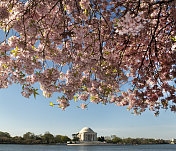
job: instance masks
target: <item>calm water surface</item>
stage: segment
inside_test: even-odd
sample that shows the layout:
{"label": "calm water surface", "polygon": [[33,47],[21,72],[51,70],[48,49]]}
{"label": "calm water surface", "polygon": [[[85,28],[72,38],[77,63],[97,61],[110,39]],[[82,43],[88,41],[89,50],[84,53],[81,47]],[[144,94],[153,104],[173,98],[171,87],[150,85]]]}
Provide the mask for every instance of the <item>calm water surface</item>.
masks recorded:
{"label": "calm water surface", "polygon": [[176,151],[176,145],[141,145],[131,146],[133,145],[117,146],[75,146],[57,145],[8,145],[0,144],[0,151]]}

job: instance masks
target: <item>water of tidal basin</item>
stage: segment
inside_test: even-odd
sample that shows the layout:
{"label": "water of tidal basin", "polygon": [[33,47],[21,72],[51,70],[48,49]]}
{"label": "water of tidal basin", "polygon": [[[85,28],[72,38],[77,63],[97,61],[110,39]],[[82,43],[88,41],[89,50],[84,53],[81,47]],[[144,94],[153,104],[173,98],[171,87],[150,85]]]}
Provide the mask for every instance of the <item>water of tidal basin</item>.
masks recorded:
{"label": "water of tidal basin", "polygon": [[164,145],[128,145],[120,146],[122,145],[116,146],[75,146],[57,145],[10,145],[0,144],[0,151],[176,151],[176,145],[172,145],[168,144]]}

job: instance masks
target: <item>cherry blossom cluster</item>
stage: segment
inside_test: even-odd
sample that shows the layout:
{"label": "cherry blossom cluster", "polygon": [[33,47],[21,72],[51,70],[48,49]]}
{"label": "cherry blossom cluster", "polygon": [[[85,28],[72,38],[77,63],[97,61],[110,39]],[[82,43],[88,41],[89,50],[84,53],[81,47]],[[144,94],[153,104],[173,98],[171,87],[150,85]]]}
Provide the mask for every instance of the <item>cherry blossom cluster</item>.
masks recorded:
{"label": "cherry blossom cluster", "polygon": [[144,25],[142,24],[145,24],[145,21],[140,18],[142,17],[136,16],[138,17],[133,17],[132,19],[132,17],[129,13],[129,11],[126,15],[119,20],[117,20],[117,22],[116,27],[117,25],[116,33],[120,34],[118,35],[128,34],[132,34],[134,36],[138,34],[143,28],[144,30]]}
{"label": "cherry blossom cluster", "polygon": [[176,112],[176,64],[176,42],[176,21],[175,0],[169,0],[93,0],[44,0],[40,1],[24,0],[2,0],[0,3],[0,27],[6,37],[0,42],[0,88],[5,88],[14,83],[22,85],[22,95],[28,98],[33,94],[35,98],[39,93],[35,86],[37,82],[45,97],[52,97],[54,93],[58,94],[57,104],[51,102],[51,106],[56,105],[63,109],[67,108],[73,100],[78,101],[82,109],[86,108],[90,102],[98,104],[102,104],[113,103],[119,106],[127,106],[127,110],[132,110],[135,114],[139,114],[147,109],[154,111],[155,115],[159,114],[160,109],[169,109]]}

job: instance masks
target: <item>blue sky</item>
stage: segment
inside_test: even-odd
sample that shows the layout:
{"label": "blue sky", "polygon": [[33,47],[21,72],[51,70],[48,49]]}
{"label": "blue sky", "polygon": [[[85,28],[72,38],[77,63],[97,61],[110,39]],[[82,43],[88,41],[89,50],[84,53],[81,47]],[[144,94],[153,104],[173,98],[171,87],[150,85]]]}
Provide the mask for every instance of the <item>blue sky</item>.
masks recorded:
{"label": "blue sky", "polygon": [[55,135],[59,134],[64,135],[71,137],[71,134],[78,132],[84,127],[90,127],[99,134],[97,136],[109,136],[114,134],[120,137],[137,137],[156,138],[160,138],[167,139],[176,138],[176,114],[169,111],[162,111],[159,117],[155,117],[152,112],[148,111],[139,116],[136,116],[130,113],[132,112],[126,110],[126,107],[120,107],[113,105],[89,104],[88,110],[83,110],[76,107],[79,104],[73,103],[64,111],[56,107],[53,108],[49,106],[49,101],[54,101],[58,98],[55,96],[50,99],[46,99],[41,95],[34,99],[33,95],[31,98],[27,99],[21,96],[21,87],[18,85],[13,85],[6,89],[0,89],[0,131],[4,131],[8,132],[13,136],[17,135],[20,136],[29,131],[38,134],[42,134],[48,131]]}

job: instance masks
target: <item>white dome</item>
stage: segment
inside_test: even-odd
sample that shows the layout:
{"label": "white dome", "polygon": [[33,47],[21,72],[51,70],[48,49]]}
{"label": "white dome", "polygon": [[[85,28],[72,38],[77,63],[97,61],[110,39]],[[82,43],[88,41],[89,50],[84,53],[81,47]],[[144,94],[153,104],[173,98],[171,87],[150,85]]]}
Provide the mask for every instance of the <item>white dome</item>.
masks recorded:
{"label": "white dome", "polygon": [[91,128],[85,127],[78,133],[85,133],[86,132],[90,133],[94,133],[94,132]]}

